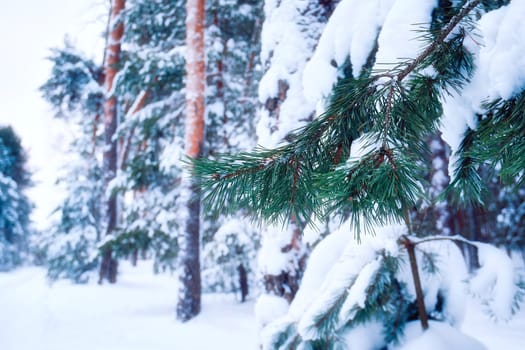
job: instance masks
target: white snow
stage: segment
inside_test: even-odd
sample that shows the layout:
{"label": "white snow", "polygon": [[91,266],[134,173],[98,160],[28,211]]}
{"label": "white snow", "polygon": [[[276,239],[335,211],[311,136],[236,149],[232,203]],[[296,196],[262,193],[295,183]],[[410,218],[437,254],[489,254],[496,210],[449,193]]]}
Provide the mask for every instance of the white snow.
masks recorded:
{"label": "white snow", "polygon": [[293,224],[283,228],[281,225],[270,225],[265,227],[261,233],[262,243],[258,256],[258,268],[261,274],[277,275],[281,274],[281,272],[289,270],[289,266],[294,264],[294,252],[292,248],[288,253],[282,253],[282,248],[290,244],[293,236]]}
{"label": "white snow", "polygon": [[470,281],[471,291],[487,300],[489,310],[496,319],[501,320],[507,320],[511,318],[512,313],[513,299],[516,289],[514,278],[512,261],[504,251],[488,244],[478,243],[476,245],[478,249],[479,260],[481,267]]}
{"label": "white snow", "polygon": [[[393,1],[377,0],[366,1],[352,0],[343,0],[338,4],[325,28],[317,46],[314,54],[304,69],[303,84],[306,98],[315,103],[328,95],[337,79],[338,69],[350,58],[354,77],[358,77],[374,45],[378,32]],[[336,62],[336,66],[332,65],[332,61]]]}
{"label": "white snow", "polygon": [[[475,62],[476,70],[469,84],[465,86],[460,95],[454,93],[444,99],[443,104],[444,115],[441,128],[444,140],[449,144],[453,153],[457,150],[467,128],[475,129],[477,124],[475,114],[482,113],[481,106],[482,102],[500,98],[506,99],[510,98],[525,87],[525,41],[522,34],[525,30],[525,0],[514,0],[508,5],[483,15],[478,22],[478,32],[470,33],[466,41],[466,45],[475,55]],[[449,174],[454,175],[454,157],[450,157]]]}
{"label": "white snow", "polygon": [[[350,229],[350,222],[346,222],[341,225],[340,229],[327,237],[317,246],[311,256],[304,275],[301,287],[290,307],[287,318],[298,323],[298,331],[303,339],[314,339],[318,337],[317,330],[314,326],[316,318],[349,288],[349,293],[340,316],[340,322],[344,323],[354,316],[348,313],[355,306],[361,305],[364,300],[364,286],[378,268],[379,264],[375,254],[379,247],[383,248],[390,254],[395,256],[398,252],[397,246],[390,243],[405,232],[401,226],[390,227],[386,229],[378,228],[376,234],[364,236],[361,243],[356,241],[353,233]],[[364,275],[360,276],[362,269],[366,269]]]}
{"label": "white snow", "polygon": [[330,92],[338,76],[338,69],[350,58],[354,77],[358,77],[368,57],[374,46],[376,37],[378,41],[378,48],[374,70],[378,71],[395,68],[400,62],[415,58],[425,45],[424,41],[418,38],[421,34],[420,30],[428,28],[431,18],[432,11],[437,4],[437,0],[373,0],[369,1],[343,0],[338,5],[325,28],[314,53],[304,70],[303,82],[305,95],[311,103],[316,103],[326,97]]}
{"label": "white snow", "polygon": [[378,257],[376,259],[371,261],[362,268],[357,277],[353,283],[352,287],[348,289],[348,296],[340,310],[341,319],[343,322],[354,317],[357,309],[365,309],[366,294],[366,290],[379,270],[382,258]]}
{"label": "white snow", "polygon": [[488,95],[490,99],[501,97],[506,100],[525,87],[525,44],[523,38],[523,34],[525,31],[525,1],[521,0],[512,0],[509,5],[488,13],[481,18],[479,22],[479,26],[484,38],[484,45],[481,47],[479,57],[479,74],[486,75],[488,79]]}
{"label": "white snow", "polygon": [[356,349],[364,350],[379,349],[383,348],[384,344],[382,335],[383,329],[383,325],[379,322],[373,321],[365,325],[359,325],[344,334],[343,337],[346,344],[351,344]]}
{"label": "white snow", "polygon": [[522,310],[510,320],[507,322],[495,322],[484,312],[482,306],[476,301],[470,300],[466,304],[466,314],[461,329],[465,333],[479,340],[490,350],[516,350],[525,349],[525,312],[522,305]]}
{"label": "white snow", "polygon": [[444,323],[432,321],[429,322],[429,329],[424,332],[422,332],[419,321],[414,321],[406,325],[405,334],[407,341],[400,346],[393,349],[394,350],[481,350],[486,350],[487,348],[477,340],[469,336],[462,333],[455,328]]}
{"label": "white snow", "polygon": [[339,229],[329,235],[318,244],[310,256],[306,271],[301,282],[301,286],[296,295],[293,302],[290,306],[290,314],[293,318],[297,319],[319,292],[319,288],[322,284],[328,272],[341,255],[347,243],[352,237],[343,229]]}
{"label": "white snow", "polygon": [[140,261],[136,269],[127,264],[121,262],[119,280],[116,285],[74,285],[62,280],[50,286],[45,279],[45,271],[40,268],[24,268],[11,273],[0,273],[0,350],[66,350],[70,349],[83,350],[210,350],[215,348],[237,350],[256,349],[257,339],[257,329],[253,314],[253,302],[238,303],[233,295],[203,295],[203,312],[192,321],[182,324],[175,320],[175,306],[177,299],[178,282],[176,276],[166,275],[153,276],[151,262]]}
{"label": "white snow", "polygon": [[[376,253],[382,251],[391,256],[400,256],[401,260],[408,261],[405,249],[396,242],[400,236],[407,233],[402,224],[375,228],[375,234],[363,236],[361,242],[357,242],[348,222],[341,224],[340,229],[329,235],[317,245],[312,253],[303,278],[302,284],[286,315],[269,324],[263,332],[262,344],[271,344],[270,338],[276,335],[275,331],[291,325],[296,325],[297,332],[303,340],[317,339],[322,335],[316,325],[318,318],[322,315],[339,300],[343,300],[339,316],[339,323],[342,327],[355,316],[355,312],[364,306],[366,295],[366,288],[373,279],[381,263],[382,256]],[[456,327],[461,327],[465,318],[466,307],[469,303],[467,286],[468,275],[466,265],[459,249],[452,241],[439,241],[417,242],[417,255],[427,311],[432,316]],[[487,297],[491,311],[483,318],[506,320],[511,310],[510,301],[515,291],[512,263],[503,251],[480,243],[480,261],[483,267],[473,281],[474,285],[478,284],[480,293]],[[423,336],[411,335],[410,349],[414,349],[443,334],[450,335],[450,340],[438,343],[434,349],[447,349],[448,341],[457,342],[467,349],[480,349],[474,341],[447,326],[439,325]],[[373,322],[363,327],[359,327],[344,334],[345,339],[356,339],[367,334],[374,339],[380,336],[381,332],[377,332],[376,326]],[[415,300],[415,291],[410,269],[407,263],[402,265],[396,276],[406,285],[408,294]],[[430,268],[423,257],[422,251],[429,254],[436,264],[437,270],[433,273],[422,273]],[[365,341],[360,349],[377,349],[377,344],[373,341]],[[441,312],[435,311],[439,295],[446,299]],[[485,300],[471,299],[470,303],[479,304]]]}
{"label": "white snow", "polygon": [[268,67],[259,84],[259,99],[263,104],[270,98],[278,98],[280,93],[279,88],[280,82],[286,82],[288,88],[284,101],[279,108],[279,120],[272,119],[263,107],[259,112],[257,130],[258,143],[264,147],[274,147],[279,143],[292,131],[304,125],[314,110],[316,101],[312,102],[305,98],[302,85],[304,66],[313,53],[315,45],[324,25],[316,19],[314,15],[308,13],[309,1],[301,0],[273,1],[265,1],[265,18],[261,35],[261,61]]}
{"label": "white snow", "polygon": [[[10,273],[0,273],[0,349],[5,350],[94,350],[169,350],[209,350],[213,349],[250,350],[258,349],[257,323],[253,313],[254,302],[238,303],[233,296],[219,295],[204,295],[202,315],[184,324],[175,321],[175,305],[177,298],[178,280],[172,275],[151,275],[151,262],[140,262],[137,268],[133,268],[126,263],[121,263],[121,271],[117,285],[74,285],[62,280],[50,286],[45,279],[45,270],[38,268],[22,268]],[[467,303],[467,311],[462,331],[482,342],[488,350],[525,350],[525,310],[506,323],[495,323],[485,314],[481,312],[479,304],[473,299]],[[381,331],[380,326],[372,324],[364,329],[355,329],[348,336],[359,350],[377,349],[377,335]],[[431,326],[431,333],[423,337],[435,340],[436,334],[440,334],[439,341],[446,341],[452,332],[437,324]],[[433,344],[425,343],[417,349],[431,350]],[[333,250],[337,246],[335,239],[332,243]],[[419,324],[413,325],[417,333]],[[278,307],[267,312],[277,311]]]}
{"label": "white snow", "polygon": [[408,59],[415,58],[425,44],[417,38],[422,34],[418,31],[429,27],[428,26],[431,21],[431,14],[433,9],[437,4],[437,0],[396,0],[392,6],[386,18],[380,33],[378,40],[379,49],[376,55],[376,63],[374,68],[379,70],[394,68],[398,63]]}
{"label": "white snow", "polygon": [[288,310],[289,306],[288,302],[283,298],[275,295],[265,294],[261,294],[258,298],[255,304],[254,310],[257,323],[259,329],[261,329],[268,324],[273,321],[286,314]]}

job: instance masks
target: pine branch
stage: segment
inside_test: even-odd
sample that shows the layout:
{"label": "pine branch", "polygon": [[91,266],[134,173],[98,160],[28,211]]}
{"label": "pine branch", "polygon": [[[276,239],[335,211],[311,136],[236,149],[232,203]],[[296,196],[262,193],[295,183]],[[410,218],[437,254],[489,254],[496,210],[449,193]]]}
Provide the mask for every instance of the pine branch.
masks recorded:
{"label": "pine branch", "polygon": [[433,43],[429,46],[415,59],[404,69],[397,75],[397,80],[401,81],[405,78],[420,65],[427,58],[441,45],[445,42],[445,40],[452,31],[460,22],[464,18],[476,7],[481,3],[481,0],[474,0],[460,10],[458,14],[452,18],[448,25],[440,33]]}
{"label": "pine branch", "polygon": [[452,198],[460,202],[473,202],[481,205],[486,197],[487,190],[483,180],[479,174],[478,169],[483,166],[488,170],[489,175],[498,174],[505,184],[520,186],[525,182],[525,177],[523,173],[523,163],[525,151],[525,120],[522,115],[525,110],[525,90],[508,100],[499,99],[486,103],[482,106],[484,110],[483,116],[479,116],[479,122],[475,130],[470,129],[466,131],[461,144],[457,152],[457,162],[453,181],[447,190],[453,194]]}
{"label": "pine branch", "polygon": [[[452,31],[460,22],[464,18],[480,3],[480,0],[475,0],[460,10],[458,14],[452,18],[448,25],[447,25],[424,51],[418,55],[415,59],[408,63],[404,69],[396,75],[389,73],[378,74],[375,79],[379,79],[385,77],[390,78],[388,85],[388,90],[386,99],[385,114],[383,125],[382,148],[389,151],[388,137],[392,116],[392,110],[397,101],[394,98],[394,93],[397,87],[402,88],[400,82],[402,81],[423,64],[427,58],[437,51],[440,47],[444,45],[446,39]],[[389,159],[393,167],[395,167],[395,161],[391,156]]]}
{"label": "pine branch", "polygon": [[[475,0],[461,9],[429,45],[413,60],[389,71],[358,79],[346,78],[339,81],[334,90],[326,113],[290,136],[289,143],[274,150],[259,150],[234,156],[222,155],[216,160],[193,160],[194,174],[201,178],[205,194],[205,203],[212,212],[233,212],[240,209],[249,209],[259,218],[287,221],[293,214],[300,220],[309,220],[312,214],[322,216],[335,210],[351,209],[356,225],[361,214],[372,222],[399,221],[403,216],[404,208],[412,208],[418,199],[423,197],[421,174],[426,148],[424,141],[426,134],[435,128],[441,114],[439,99],[440,89],[447,89],[449,79],[453,88],[459,87],[468,75],[453,79],[454,73],[464,68],[469,72],[469,56],[463,52],[459,60],[447,59],[453,49],[462,48],[463,35],[454,36],[447,41],[451,32],[481,1]],[[374,147],[357,162],[347,162],[354,141],[365,134],[369,136]],[[445,77],[429,77],[417,74],[419,70],[438,63]],[[380,88],[378,84],[381,78],[389,78]],[[409,75],[410,80],[401,84]]]}

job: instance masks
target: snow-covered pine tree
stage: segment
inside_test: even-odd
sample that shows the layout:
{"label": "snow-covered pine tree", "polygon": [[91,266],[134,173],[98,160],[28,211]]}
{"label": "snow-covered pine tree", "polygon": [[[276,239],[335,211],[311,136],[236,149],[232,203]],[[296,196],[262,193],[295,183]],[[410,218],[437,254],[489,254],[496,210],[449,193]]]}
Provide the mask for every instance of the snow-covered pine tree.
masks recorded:
{"label": "snow-covered pine tree", "polygon": [[[257,135],[257,143],[263,147],[274,147],[279,143],[289,141],[290,133],[296,128],[307,123],[314,114],[316,104],[305,98],[302,87],[303,74],[306,63],[313,53],[316,43],[331,12],[335,1],[296,0],[280,2],[265,1],[264,6],[265,18],[261,34],[261,59],[265,72],[259,84],[259,100],[263,105],[258,114]],[[257,309],[261,311],[269,309],[267,302],[285,305],[292,300],[298,288],[308,253],[306,247],[301,241],[301,231],[306,219],[302,216],[290,215],[290,227],[286,229],[277,225],[265,228],[262,233],[262,241],[259,257],[259,272],[262,276],[265,292],[260,298]],[[260,316],[268,321],[272,316]],[[267,193],[260,193],[264,196],[273,194]]]}
{"label": "snow-covered pine tree", "polygon": [[[194,173],[200,177],[211,210],[233,211],[248,207],[255,216],[275,222],[287,222],[292,216],[307,221],[312,215],[327,216],[350,210],[349,221],[319,244],[312,257],[300,289],[286,316],[265,327],[264,349],[332,349],[350,346],[362,349],[382,349],[403,340],[403,330],[414,326],[408,321],[419,319],[424,330],[429,326],[428,318],[456,325],[460,322],[466,270],[456,247],[444,236],[417,239],[410,224],[410,211],[426,193],[425,173],[429,172],[427,139],[440,127],[453,152],[450,164],[452,182],[445,191],[461,201],[482,202],[483,182],[476,171],[482,163],[498,169],[503,179],[515,184],[523,183],[523,160],[524,67],[512,64],[525,50],[517,29],[523,28],[524,2],[515,0],[509,3],[472,1],[399,0],[390,2],[342,0],[333,14],[304,73],[304,89],[310,98],[326,101],[325,112],[288,137],[289,142],[276,148],[224,156],[217,160],[195,160]],[[488,304],[497,318],[509,318],[521,294],[512,271],[512,264],[505,253],[485,244],[470,242],[478,251],[482,267],[468,284],[469,288],[489,299]],[[442,340],[439,348],[484,348],[479,343],[440,323],[431,323],[430,329],[404,349],[424,349],[433,335]],[[339,78],[346,62],[350,62],[352,74]],[[375,235],[362,235],[367,229],[374,229]],[[355,243],[354,236],[361,237],[362,244]],[[372,59],[373,69],[365,69]]]}
{"label": "snow-covered pine tree", "polygon": [[135,263],[138,254],[154,258],[156,270],[174,267],[177,250],[177,218],[176,199],[178,195],[177,181],[181,173],[175,162],[181,152],[183,90],[184,62],[182,47],[184,43],[184,5],[182,1],[155,2],[139,0],[129,0],[123,18],[126,26],[122,40],[121,67],[115,82],[115,94],[119,97],[120,123],[117,133],[121,147],[118,159],[118,175],[112,188],[122,195],[121,216],[117,234],[104,244],[111,246],[117,257],[131,257]]}
{"label": "snow-covered pine tree", "polygon": [[[52,65],[50,77],[40,88],[43,97],[53,108],[56,117],[71,120],[74,125],[81,121],[77,119],[80,114],[88,114],[92,116],[96,119],[100,119],[103,94],[100,84],[103,78],[103,70],[94,62],[76,49],[72,43],[66,38],[63,48],[57,48],[51,49],[51,54],[48,58]],[[93,136],[97,136],[97,125],[90,120],[93,129],[87,133]]]}
{"label": "snow-covered pine tree", "polygon": [[257,83],[260,77],[261,69],[259,62],[261,20],[259,16],[262,9],[261,1],[247,0],[237,1],[221,0],[207,1],[206,41],[207,67],[207,78],[206,103],[207,107],[206,126],[205,154],[211,156],[222,153],[250,149],[255,146],[255,140],[249,136],[254,134],[256,121],[254,115],[258,106],[257,96]]}
{"label": "snow-covered pine tree", "polygon": [[102,80],[102,69],[73,47],[67,40],[62,49],[53,49],[49,59],[52,64],[51,76],[40,89],[44,97],[52,106],[57,118],[61,118],[75,135],[67,150],[68,161],[64,169],[64,173],[59,175],[58,184],[65,192],[65,199],[55,210],[54,220],[47,231],[43,233],[37,244],[39,250],[43,251],[50,278],[69,278],[77,282],[85,282],[89,277],[88,273],[99,267],[100,258],[98,243],[101,238],[102,223],[101,218],[101,207],[103,199],[103,188],[102,165],[97,153],[102,149],[101,124],[102,106],[104,93],[100,84]]}
{"label": "snow-covered pine tree", "polygon": [[[123,145],[120,174],[115,188],[134,200],[125,200],[122,204],[122,224],[115,239],[107,241],[118,255],[135,255],[138,250],[150,250],[158,266],[165,265],[173,266],[173,259],[178,250],[176,237],[183,228],[178,219],[177,199],[179,195],[180,169],[178,162],[181,155],[183,123],[181,116],[184,101],[183,78],[185,74],[183,54],[185,9],[183,0],[157,3],[141,0],[128,0],[124,16],[126,26],[122,42],[121,68],[117,77],[115,92],[123,102],[121,123],[118,132]],[[256,64],[258,57],[258,31],[260,24],[256,16],[261,7],[260,2],[246,1],[239,4],[227,1],[207,3],[207,33],[206,52],[208,56],[207,69],[207,127],[204,152],[215,153],[244,149],[253,146],[253,140],[247,137],[254,128],[253,112],[256,104],[256,84],[260,68]],[[253,229],[239,231],[230,252],[242,250],[242,256],[209,254],[207,269],[214,272],[214,280],[209,287],[215,289],[230,285],[232,266],[240,261],[247,263],[258,243],[247,244],[247,236],[253,237]],[[213,221],[203,218],[203,244],[212,245],[204,249],[209,252],[231,240],[232,231],[217,242],[212,236],[221,224],[232,227],[221,219]],[[248,274],[253,270],[253,262],[243,267]],[[225,110],[224,105],[233,106]],[[219,107],[225,113],[218,113]]]}
{"label": "snow-covered pine tree", "polygon": [[58,184],[63,186],[67,194],[59,207],[55,209],[56,222],[54,222],[40,240],[39,247],[44,250],[48,272],[48,277],[53,280],[60,278],[67,278],[81,284],[88,281],[91,273],[100,265],[100,253],[98,245],[101,238],[101,200],[103,196],[102,171],[100,162],[91,154],[92,147],[91,140],[87,140],[81,135],[73,144],[69,152],[74,153],[69,155],[70,161],[65,174],[58,180]]}
{"label": "snow-covered pine tree", "polygon": [[212,240],[204,244],[202,249],[203,267],[202,275],[203,285],[203,292],[224,293],[234,293],[240,295],[240,299],[243,303],[248,295],[254,295],[250,292],[257,288],[258,284],[256,279],[257,263],[257,252],[259,248],[260,241],[259,236],[260,233],[258,228],[246,218],[237,218],[233,217],[222,220],[222,224],[213,234]]}
{"label": "snow-covered pine tree", "polygon": [[[42,87],[43,93],[56,109],[58,114],[65,117],[74,127],[75,140],[70,151],[84,160],[71,160],[68,172],[60,182],[67,188],[68,196],[63,205],[57,211],[61,213],[63,224],[55,225],[45,244],[53,254],[49,257],[51,266],[50,273],[53,277],[67,276],[77,280],[85,280],[84,272],[98,260],[97,250],[111,251],[112,260],[124,257],[136,258],[138,253],[155,259],[154,269],[173,268],[177,251],[176,200],[181,169],[176,162],[180,157],[182,146],[182,121],[184,60],[181,47],[184,43],[184,1],[158,2],[129,0],[118,16],[110,21],[109,30],[120,24],[124,24],[123,36],[119,42],[119,63],[108,63],[116,72],[108,100],[113,103],[119,124],[114,137],[119,147],[115,162],[116,176],[103,190],[101,174],[102,135],[106,130],[101,123],[105,92],[102,87],[105,72],[90,61],[85,59],[68,44],[64,50],[55,50],[51,59],[54,65],[51,79]],[[101,209],[105,194],[119,195],[119,215],[112,235],[107,236],[100,242],[104,224]],[[85,239],[73,244],[75,236],[98,238],[88,244]],[[68,238],[60,238],[60,233],[66,233]],[[70,246],[79,248],[70,252]],[[70,231],[80,233],[73,236]],[[78,261],[81,256],[84,262]]]}
{"label": "snow-covered pine tree", "polygon": [[5,271],[15,267],[27,259],[31,231],[30,227],[30,220],[29,216],[32,208],[31,203],[24,192],[30,184],[30,175],[26,168],[26,156],[19,138],[11,127],[2,126],[0,129],[0,271]]}
{"label": "snow-covered pine tree", "polygon": [[[259,64],[260,42],[259,38],[262,20],[259,16],[263,7],[261,1],[246,0],[242,1],[207,1],[206,48],[207,57],[206,120],[206,130],[204,146],[204,155],[211,158],[216,154],[244,151],[253,148],[256,141],[254,137],[256,121],[254,115],[259,105],[257,97],[257,86],[261,73],[261,65]],[[242,286],[248,287],[243,292],[248,293],[256,284],[256,262],[255,255],[259,245],[258,230],[241,217],[246,213],[239,213],[232,217],[213,217],[204,211],[201,230],[203,251],[202,255],[203,291],[239,293],[243,296]]]}

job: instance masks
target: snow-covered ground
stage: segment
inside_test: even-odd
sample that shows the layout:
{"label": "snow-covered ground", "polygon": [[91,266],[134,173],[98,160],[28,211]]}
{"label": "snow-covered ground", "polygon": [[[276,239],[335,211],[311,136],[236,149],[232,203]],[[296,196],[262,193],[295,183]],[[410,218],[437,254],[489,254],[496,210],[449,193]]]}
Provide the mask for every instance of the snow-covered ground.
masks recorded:
{"label": "snow-covered ground", "polygon": [[0,273],[0,350],[143,350],[200,350],[221,349],[238,350],[257,349],[257,333],[253,313],[253,302],[241,304],[232,296],[205,295],[203,299],[203,313],[187,324],[178,323],[175,319],[175,311],[177,284],[176,277],[169,275],[152,275],[151,265],[143,262],[136,269],[122,263],[120,281],[115,285],[74,285],[66,281],[61,281],[50,286],[45,277],[45,271],[40,268],[24,268],[11,273]]}
{"label": "snow-covered ground", "polygon": [[[44,270],[40,268],[23,268],[11,273],[0,273],[0,350],[160,350],[210,350],[215,349],[244,350],[257,349],[257,330],[251,302],[240,304],[233,296],[205,295],[203,301],[203,313],[195,319],[185,324],[178,323],[174,316],[177,286],[176,277],[168,275],[152,276],[150,264],[142,262],[136,269],[122,263],[120,281],[115,285],[74,285],[64,280],[50,286],[46,279]],[[509,322],[496,325],[470,303],[463,329],[467,333],[482,341],[491,350],[525,350],[525,311],[521,312]]]}

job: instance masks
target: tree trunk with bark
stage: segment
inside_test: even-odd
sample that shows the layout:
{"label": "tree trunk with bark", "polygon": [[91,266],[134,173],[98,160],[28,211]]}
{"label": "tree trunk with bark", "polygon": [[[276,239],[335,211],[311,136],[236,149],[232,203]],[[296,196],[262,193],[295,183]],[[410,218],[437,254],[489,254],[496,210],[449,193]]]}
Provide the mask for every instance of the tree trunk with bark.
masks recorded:
{"label": "tree trunk with bark", "polygon": [[[109,38],[107,42],[105,66],[105,89],[107,95],[104,104],[104,131],[105,147],[103,157],[103,164],[105,187],[108,188],[110,182],[115,178],[117,169],[117,143],[114,137],[117,127],[117,98],[112,94],[114,79],[117,74],[121,48],[120,42],[124,32],[124,24],[119,18],[125,7],[125,0],[113,0],[112,5],[110,25],[108,34]],[[115,283],[117,274],[117,262],[110,247],[106,247],[102,253],[102,261],[99,273],[99,283],[106,279],[111,283]],[[115,232],[117,217],[117,198],[115,194],[110,194],[105,203],[107,225],[106,228],[106,235],[111,235]]]}
{"label": "tree trunk with bark", "polygon": [[[186,26],[186,110],[185,133],[185,152],[187,156],[195,158],[201,156],[204,134],[205,90],[205,64],[204,41],[205,15],[205,0],[188,0],[186,4],[187,13]],[[177,308],[177,318],[182,321],[188,321],[199,313],[201,308],[201,285],[199,252],[200,248],[200,197],[199,184],[194,177],[184,177],[181,184],[184,212],[183,232],[180,243],[180,269],[181,267],[179,298]]]}

